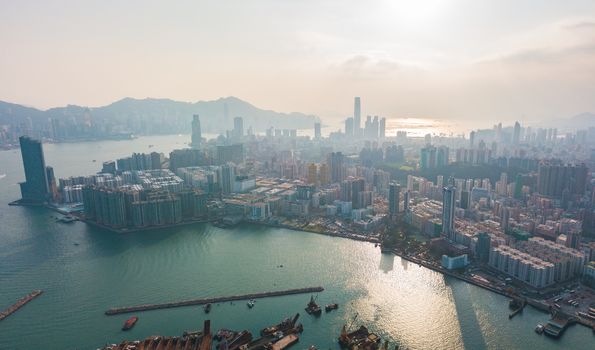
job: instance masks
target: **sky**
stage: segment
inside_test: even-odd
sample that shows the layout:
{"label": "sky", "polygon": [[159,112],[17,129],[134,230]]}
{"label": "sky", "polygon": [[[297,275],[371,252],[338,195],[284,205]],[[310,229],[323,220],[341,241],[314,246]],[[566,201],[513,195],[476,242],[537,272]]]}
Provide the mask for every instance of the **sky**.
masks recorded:
{"label": "sky", "polygon": [[340,120],[353,114],[353,96],[362,97],[362,113],[393,118],[409,117],[438,119],[454,123],[486,123],[522,121],[533,124],[595,110],[595,1],[509,0],[415,0],[409,1],[387,0],[318,0],[116,1],[0,0],[0,99],[43,109],[65,105],[102,106],[125,97],[144,98],[167,98],[190,102],[236,96],[259,107],[284,112],[295,111],[314,114],[325,120]]}

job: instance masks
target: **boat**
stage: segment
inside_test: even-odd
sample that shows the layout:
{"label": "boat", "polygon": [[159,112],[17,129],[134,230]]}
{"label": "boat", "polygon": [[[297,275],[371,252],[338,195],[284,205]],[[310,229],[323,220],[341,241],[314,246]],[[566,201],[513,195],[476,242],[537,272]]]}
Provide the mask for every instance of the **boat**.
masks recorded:
{"label": "boat", "polygon": [[211,311],[212,305],[210,303],[206,304],[203,308],[205,313],[209,313]]}
{"label": "boat", "polygon": [[338,309],[338,304],[336,303],[332,303],[334,304],[327,304],[325,307],[325,311],[327,312]]}
{"label": "boat", "polygon": [[130,329],[135,325],[138,320],[138,318],[137,316],[133,316],[128,319],[127,319],[122,328],[123,331],[126,331]]}
{"label": "boat", "polygon": [[544,331],[544,326],[542,324],[538,324],[535,329],[535,332],[539,334],[542,334]]}
{"label": "boat", "polygon": [[338,339],[341,348],[346,348],[351,350],[358,349],[362,349],[375,350],[379,348],[380,338],[374,333],[370,333],[366,327],[362,325],[356,330],[352,332],[348,333],[346,324],[342,329],[340,337]]}
{"label": "boat", "polygon": [[255,300],[251,299],[253,300],[248,301],[247,305],[249,309],[250,308],[253,308],[255,304]]}
{"label": "boat", "polygon": [[294,328],[299,317],[299,313],[295,313],[297,314],[292,318],[287,318],[282,321],[276,325],[264,328],[260,331],[260,335],[264,337],[272,336],[274,334],[279,331],[287,334],[290,330]]}
{"label": "boat", "polygon": [[66,215],[56,219],[57,222],[66,223],[72,223],[78,220],[76,217],[70,215]]}
{"label": "boat", "polygon": [[232,340],[235,336],[238,333],[234,331],[229,329],[219,329],[214,336],[214,339],[218,341],[221,341],[225,339],[228,341]]}
{"label": "boat", "polygon": [[308,303],[306,309],[305,307],[305,311],[309,314],[316,315],[316,316],[320,315],[322,310],[318,304],[316,304],[315,299],[312,295],[309,303]]}

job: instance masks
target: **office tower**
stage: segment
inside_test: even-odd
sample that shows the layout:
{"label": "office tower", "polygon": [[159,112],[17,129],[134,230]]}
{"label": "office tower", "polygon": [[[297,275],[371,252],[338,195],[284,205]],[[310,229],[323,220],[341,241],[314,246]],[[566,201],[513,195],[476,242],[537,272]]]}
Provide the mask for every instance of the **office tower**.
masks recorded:
{"label": "office tower", "polygon": [[567,190],[570,195],[583,195],[585,191],[587,179],[588,169],[585,164],[575,165],[567,164],[567,165],[543,162],[539,166],[538,173],[537,191],[542,195],[554,197],[561,197],[563,192]]}
{"label": "office tower", "polygon": [[21,183],[20,186],[23,203],[39,204],[48,201],[49,189],[43,149],[41,142],[26,136],[21,136],[19,139],[26,181]]}
{"label": "office tower", "polygon": [[404,205],[403,208],[403,210],[406,214],[409,208],[409,202],[410,194],[409,190],[408,190],[404,192],[403,201]]}
{"label": "office tower", "polygon": [[345,176],[344,171],[345,173],[344,166],[344,155],[340,152],[334,152],[328,155],[327,162],[330,172],[330,178],[333,183],[341,182]]}
{"label": "office tower", "polygon": [[324,163],[323,162],[320,166],[319,174],[320,184],[322,185],[326,185],[330,184],[330,172],[328,164]]}
{"label": "office tower", "polygon": [[386,134],[386,118],[381,118],[380,120],[379,133],[379,137],[381,138],[385,138]]}
{"label": "office tower", "polygon": [[400,185],[396,183],[391,183],[389,186],[389,214],[392,216],[397,215],[399,211],[400,193]]}
{"label": "office tower", "polygon": [[345,180],[341,182],[340,187],[340,197],[341,201],[346,202],[352,202],[353,198],[352,193],[352,181],[348,180]]}
{"label": "office tower", "polygon": [[442,220],[442,233],[449,239],[454,241],[455,232],[454,231],[455,200],[456,188],[453,186],[443,187],[443,197]]}
{"label": "office tower", "polygon": [[477,234],[476,256],[480,263],[487,263],[489,260],[489,255],[491,244],[491,239],[488,233],[484,232],[481,232]]}
{"label": "office tower", "polygon": [[363,178],[352,180],[351,185],[352,207],[354,209],[360,209],[366,207],[366,202],[364,198],[363,192],[365,191],[365,182]]}
{"label": "office tower", "polygon": [[235,179],[235,166],[231,163],[227,163],[222,165],[220,170],[221,176],[221,187],[222,193],[227,194],[232,193],[234,185]]}
{"label": "office tower", "polygon": [[310,184],[316,185],[318,181],[317,182],[318,177],[317,170],[317,166],[315,163],[311,163],[308,167],[307,183]]}
{"label": "office tower", "polygon": [[244,153],[243,144],[234,144],[232,145],[223,145],[217,146],[217,159],[220,164],[224,164],[228,162],[232,162],[238,165],[242,164],[244,160]]}
{"label": "office tower", "polygon": [[202,140],[201,126],[199,117],[198,113],[193,116],[192,126],[191,145],[194,148],[199,148]]}
{"label": "office tower", "polygon": [[470,192],[465,190],[462,190],[461,193],[461,197],[459,202],[460,204],[460,208],[465,209],[469,209],[470,201]]}
{"label": "office tower", "polygon": [[345,135],[348,137],[353,137],[354,135],[354,118],[350,117],[345,120]]}
{"label": "office tower", "polygon": [[50,166],[46,166],[46,175],[48,186],[49,193],[53,201],[56,202],[58,201],[58,197],[59,195],[53,168]]}
{"label": "office tower", "polygon": [[238,139],[242,138],[244,135],[244,130],[243,121],[242,117],[235,117],[234,120],[234,126],[233,133],[235,138]]}
{"label": "office tower", "polygon": [[430,146],[432,142],[432,139],[431,134],[426,134],[424,137],[425,144],[426,146]]}
{"label": "office tower", "polygon": [[361,106],[360,97],[355,97],[354,103],[354,107],[353,128],[353,132],[356,137],[359,137],[361,133]]}
{"label": "office tower", "polygon": [[503,206],[501,209],[501,213],[500,218],[501,216],[500,226],[502,230],[502,231],[506,232],[508,229],[508,225],[510,217],[510,212],[508,208]]}
{"label": "office tower", "polygon": [[315,123],[314,126],[314,138],[318,140],[321,138],[321,123]]}
{"label": "office tower", "polygon": [[520,137],[521,127],[519,122],[517,121],[514,126],[513,135],[512,141],[513,145],[518,145],[520,141]]}
{"label": "office tower", "polygon": [[469,137],[469,147],[472,148],[474,147],[475,137],[475,131],[471,131]]}

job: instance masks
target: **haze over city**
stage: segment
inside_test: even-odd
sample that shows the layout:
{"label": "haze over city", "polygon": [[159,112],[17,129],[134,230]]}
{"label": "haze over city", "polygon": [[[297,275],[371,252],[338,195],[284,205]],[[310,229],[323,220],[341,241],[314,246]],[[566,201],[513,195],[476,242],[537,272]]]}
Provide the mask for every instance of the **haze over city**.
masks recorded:
{"label": "haze over city", "polygon": [[516,120],[529,124],[595,111],[595,10],[593,1],[388,1],[326,1],[178,1],[171,3],[156,1],[50,1],[3,1],[0,5],[0,46],[4,54],[0,56],[0,100],[46,109],[71,104],[94,107],[108,104],[124,97],[145,98],[166,98],[192,102],[228,96],[237,96],[259,107],[284,112],[301,112],[315,115],[331,124],[351,115],[350,102],[352,96],[363,96],[365,110],[389,118],[412,117],[474,123],[474,127],[491,126],[491,119],[512,123]]}
{"label": "haze over city", "polygon": [[0,309],[0,349],[195,350],[383,350],[486,349],[593,350],[595,322],[595,1],[395,0],[105,1],[0,1]]}

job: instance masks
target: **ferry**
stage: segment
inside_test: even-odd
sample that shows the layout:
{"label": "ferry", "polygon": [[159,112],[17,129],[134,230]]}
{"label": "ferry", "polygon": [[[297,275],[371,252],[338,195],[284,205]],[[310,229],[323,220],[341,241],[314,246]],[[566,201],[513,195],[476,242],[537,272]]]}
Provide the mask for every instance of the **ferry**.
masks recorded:
{"label": "ferry", "polygon": [[126,331],[130,329],[135,325],[138,320],[138,317],[136,316],[132,316],[125,322],[122,328],[123,331]]}

